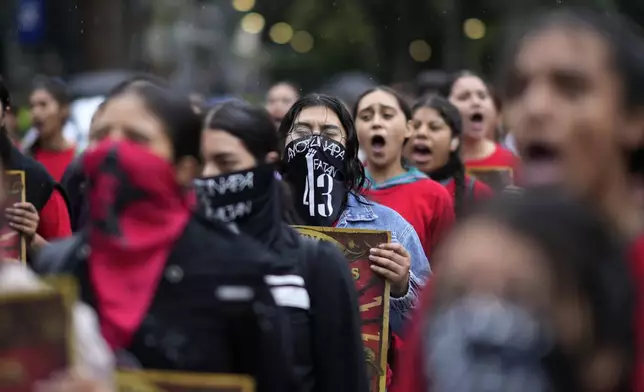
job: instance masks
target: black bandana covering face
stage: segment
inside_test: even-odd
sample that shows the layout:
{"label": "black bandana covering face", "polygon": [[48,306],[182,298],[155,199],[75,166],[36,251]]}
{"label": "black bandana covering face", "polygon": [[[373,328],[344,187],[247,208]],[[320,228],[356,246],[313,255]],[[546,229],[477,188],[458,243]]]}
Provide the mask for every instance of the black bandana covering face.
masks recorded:
{"label": "black bandana covering face", "polygon": [[342,206],[348,193],[345,184],[344,164],[346,149],[339,143],[325,136],[315,135],[294,140],[286,146],[284,158],[288,180],[292,187],[297,210],[300,216],[307,224],[315,226],[332,226],[337,220],[342,212]]}
{"label": "black bandana covering face", "polygon": [[199,207],[203,216],[210,220],[216,220],[228,223],[234,222],[242,225],[247,220],[262,213],[270,202],[273,195],[271,191],[274,180],[274,171],[271,165],[263,165],[250,170],[229,173],[217,176],[195,179],[194,184],[199,202]]}

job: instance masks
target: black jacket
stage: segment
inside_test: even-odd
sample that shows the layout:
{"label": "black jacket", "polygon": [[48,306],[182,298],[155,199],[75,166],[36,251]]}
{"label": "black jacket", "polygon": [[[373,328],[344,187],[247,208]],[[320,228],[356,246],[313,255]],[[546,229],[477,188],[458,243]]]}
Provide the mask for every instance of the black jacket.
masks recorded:
{"label": "black jacket", "polygon": [[67,167],[61,179],[61,185],[65,190],[69,199],[71,228],[73,232],[80,230],[86,222],[88,213],[88,206],[86,200],[85,190],[86,186],[86,177],[82,165],[82,155],[78,155]]}
{"label": "black jacket", "polygon": [[[258,392],[299,391],[293,372],[289,325],[284,313],[275,303],[265,280],[265,276],[275,262],[272,255],[251,239],[234,233],[224,226],[204,225],[196,219],[192,219],[181,237],[173,247],[153,301],[127,352],[145,369],[152,369],[217,373],[233,373],[250,374],[256,378]],[[39,274],[62,273],[73,273],[79,281],[82,300],[95,307],[95,297],[88,275],[86,259],[90,251],[84,239],[84,234],[80,233],[71,238],[43,249],[34,268]],[[219,296],[222,287],[251,287],[255,294],[250,302],[231,301]]]}
{"label": "black jacket", "polygon": [[281,273],[303,276],[310,299],[310,309],[305,309],[281,304],[289,313],[291,320],[293,337],[295,370],[304,392],[368,392],[369,388],[361,332],[358,301],[354,283],[345,256],[332,244],[303,237],[286,224],[282,224],[280,240],[270,246],[281,262]]}

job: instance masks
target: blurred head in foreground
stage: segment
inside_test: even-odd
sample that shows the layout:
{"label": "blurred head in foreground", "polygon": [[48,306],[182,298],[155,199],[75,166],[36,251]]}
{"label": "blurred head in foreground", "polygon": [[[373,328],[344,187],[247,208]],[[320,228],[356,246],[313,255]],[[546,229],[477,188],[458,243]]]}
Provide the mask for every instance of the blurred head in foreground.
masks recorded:
{"label": "blurred head in foreground", "polygon": [[505,390],[538,391],[608,391],[626,390],[632,369],[633,327],[633,299],[627,263],[621,258],[621,246],[614,239],[608,226],[585,206],[553,193],[529,192],[523,196],[507,195],[465,218],[439,250],[431,311],[424,322],[424,351],[426,373],[436,391],[492,391]]}
{"label": "blurred head in foreground", "polygon": [[[527,186],[562,185],[579,195],[606,203],[608,195],[624,185],[630,172],[644,172],[644,75],[644,43],[630,21],[616,13],[598,12],[585,8],[559,10],[540,15],[532,21],[523,25],[522,33],[511,43],[503,70],[500,87],[507,124],[516,137],[517,147],[524,163],[522,179]],[[621,197],[613,196],[611,202],[615,203]]]}

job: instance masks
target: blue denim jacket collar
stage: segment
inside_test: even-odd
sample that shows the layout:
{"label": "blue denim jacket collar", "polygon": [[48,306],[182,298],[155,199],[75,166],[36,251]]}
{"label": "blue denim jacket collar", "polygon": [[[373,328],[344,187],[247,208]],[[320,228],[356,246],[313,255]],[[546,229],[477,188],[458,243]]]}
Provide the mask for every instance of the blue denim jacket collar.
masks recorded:
{"label": "blue denim jacket collar", "polygon": [[364,196],[353,194],[355,193],[350,192],[347,197],[347,204],[345,209],[340,218],[337,226],[340,227],[349,222],[370,222],[375,221],[378,217],[371,206],[371,204]]}

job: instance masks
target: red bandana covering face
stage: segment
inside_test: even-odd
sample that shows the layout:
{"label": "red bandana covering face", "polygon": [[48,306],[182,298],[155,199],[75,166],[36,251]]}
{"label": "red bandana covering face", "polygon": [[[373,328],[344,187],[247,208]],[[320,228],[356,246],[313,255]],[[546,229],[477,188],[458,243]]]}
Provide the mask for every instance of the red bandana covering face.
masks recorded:
{"label": "red bandana covering face", "polygon": [[92,249],[89,260],[89,276],[96,295],[96,303],[103,335],[113,349],[126,348],[148,309],[155,292],[165,264],[173,245],[183,232],[191,215],[182,190],[176,181],[174,168],[170,163],[154,155],[139,145],[129,142],[115,142],[106,141],[84,155],[84,165],[90,184],[88,196],[90,207],[90,232],[89,243]]}

